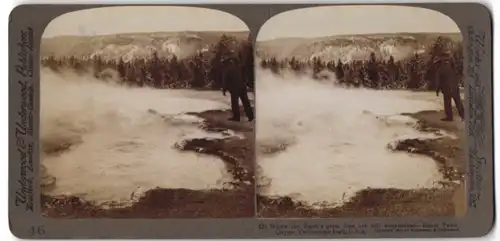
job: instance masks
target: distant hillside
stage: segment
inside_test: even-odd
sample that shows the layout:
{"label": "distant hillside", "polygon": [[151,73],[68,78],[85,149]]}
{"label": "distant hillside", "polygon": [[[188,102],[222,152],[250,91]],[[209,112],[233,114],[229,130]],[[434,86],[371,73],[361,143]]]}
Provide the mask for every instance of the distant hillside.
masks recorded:
{"label": "distant hillside", "polygon": [[285,38],[258,42],[256,48],[258,58],[268,58],[275,57],[278,59],[290,58],[294,57],[298,59],[310,59],[314,57],[319,57],[324,60],[336,60],[341,59],[343,62],[355,60],[366,60],[373,51],[378,58],[388,59],[392,55],[397,60],[405,59],[411,56],[416,52],[422,53],[426,51],[428,47],[432,45],[439,36],[450,38],[449,44],[454,45],[461,42],[462,37],[460,33],[392,33],[390,34],[373,34],[333,36],[317,38]]}
{"label": "distant hillside", "polygon": [[124,58],[127,61],[133,58],[142,58],[151,56],[154,51],[158,52],[159,56],[165,57],[174,54],[181,58],[188,57],[200,51],[204,51],[208,50],[209,46],[216,44],[223,34],[234,37],[239,41],[246,40],[249,32],[189,32],[166,32],[144,33],[131,33],[111,35],[91,36],[60,36],[42,39],[41,50],[41,54],[42,58],[52,56],[57,58],[73,56],[79,58],[88,58],[99,54],[104,60]]}

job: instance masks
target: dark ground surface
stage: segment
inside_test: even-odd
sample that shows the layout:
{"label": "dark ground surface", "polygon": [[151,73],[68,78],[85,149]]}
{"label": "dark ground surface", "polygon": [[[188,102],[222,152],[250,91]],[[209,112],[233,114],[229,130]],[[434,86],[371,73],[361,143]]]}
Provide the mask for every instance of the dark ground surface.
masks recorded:
{"label": "dark ground surface", "polygon": [[460,138],[454,139],[444,136],[435,140],[425,140],[411,139],[402,141],[395,146],[395,151],[405,151],[428,156],[432,158],[437,162],[445,179],[440,188],[407,190],[393,189],[365,189],[358,192],[352,199],[341,206],[334,208],[313,209],[288,197],[272,198],[258,196],[257,212],[259,217],[273,218],[324,217],[399,217],[417,216],[422,217],[463,215],[465,211],[465,195],[463,185],[456,183],[463,180],[465,164],[463,159],[464,155],[463,135],[457,126],[457,122],[444,122],[440,120],[445,114],[441,111],[424,111],[406,115],[416,118],[419,124],[417,128],[421,131],[427,131],[434,132],[438,130],[443,130],[454,134]]}
{"label": "dark ground surface", "polygon": [[[200,127],[208,131],[221,132],[229,129],[245,136],[244,140],[235,138],[222,140],[214,140],[196,139],[189,141],[182,147],[182,151],[195,151],[201,153],[220,157],[234,178],[233,189],[199,191],[184,189],[165,189],[159,188],[147,191],[138,201],[127,207],[104,208],[75,196],[60,196],[56,197],[45,195],[41,196],[42,215],[47,217],[68,218],[230,218],[255,217],[255,210],[254,167],[253,163],[254,147],[254,126],[243,118],[239,123],[227,121],[230,116],[230,111],[215,110],[198,113],[190,113],[205,119],[205,123]],[[47,181],[45,188],[50,188],[50,184],[57,185],[57,181],[54,183]],[[54,149],[56,154],[64,151],[63,147]],[[43,175],[42,180],[49,180],[50,176]]]}

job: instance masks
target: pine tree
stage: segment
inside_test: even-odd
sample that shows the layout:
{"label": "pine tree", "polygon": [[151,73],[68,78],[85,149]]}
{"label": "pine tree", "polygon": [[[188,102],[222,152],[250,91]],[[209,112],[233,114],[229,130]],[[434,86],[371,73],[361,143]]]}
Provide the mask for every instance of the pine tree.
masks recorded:
{"label": "pine tree", "polygon": [[213,58],[211,60],[211,69],[209,73],[209,77],[211,81],[211,87],[214,89],[220,89],[222,86],[222,80],[224,68],[223,60],[232,54],[230,47],[231,38],[225,35],[222,35],[219,41],[215,46],[212,51]]}
{"label": "pine tree", "polygon": [[390,82],[389,84],[394,87],[395,86],[399,86],[399,78],[400,80],[399,74],[399,70],[395,63],[394,57],[391,55],[387,63],[387,68]]}
{"label": "pine tree", "polygon": [[336,77],[340,84],[345,82],[344,78],[345,76],[343,63],[342,62],[340,58],[337,62],[337,64],[335,72]]}
{"label": "pine tree", "polygon": [[418,89],[420,86],[421,77],[420,72],[420,61],[421,63],[420,56],[416,52],[411,60],[410,58],[409,65],[408,78],[407,88],[412,89]]}
{"label": "pine tree", "polygon": [[161,88],[163,82],[161,74],[161,62],[158,56],[158,54],[156,51],[152,53],[152,56],[148,64],[149,66],[149,70],[150,78],[149,84],[157,88]]}
{"label": "pine tree", "polygon": [[190,62],[190,68],[192,75],[192,79],[191,83],[192,87],[196,88],[200,88],[205,86],[204,72],[203,59],[203,54],[200,53],[193,57],[193,58]]}
{"label": "pine tree", "polygon": [[126,70],[124,61],[122,57],[120,57],[117,68],[118,73],[121,80],[124,81],[126,76]]}
{"label": "pine tree", "polygon": [[242,43],[239,48],[238,53],[239,60],[241,63],[241,69],[243,76],[245,79],[245,81],[250,88],[253,88],[254,84],[254,50],[252,42],[251,35],[249,34],[246,40],[242,42]]}
{"label": "pine tree", "polygon": [[102,70],[102,64],[103,64],[100,56],[98,55],[97,55],[92,58],[93,68],[93,74],[95,78],[99,78],[99,75]]}
{"label": "pine tree", "polygon": [[370,55],[370,58],[368,63],[367,70],[368,77],[370,81],[370,85],[372,88],[376,88],[380,85],[379,84],[378,63],[376,58],[375,53],[372,52]]}

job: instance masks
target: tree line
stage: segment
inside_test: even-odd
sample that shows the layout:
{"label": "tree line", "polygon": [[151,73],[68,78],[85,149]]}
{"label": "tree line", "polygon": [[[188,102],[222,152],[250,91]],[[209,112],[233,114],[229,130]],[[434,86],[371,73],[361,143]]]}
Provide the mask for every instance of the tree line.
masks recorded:
{"label": "tree line", "polygon": [[125,85],[141,87],[162,88],[188,88],[213,90],[222,88],[222,77],[224,73],[225,65],[224,59],[230,56],[236,57],[239,65],[250,86],[254,84],[253,73],[254,63],[253,46],[249,35],[246,40],[238,40],[233,36],[222,35],[219,41],[210,47],[208,51],[203,52],[199,51],[191,57],[180,59],[174,55],[167,57],[159,57],[158,52],[153,52],[149,58],[135,58],[129,61],[125,61],[122,57],[116,60],[104,60],[101,56],[97,55],[90,58],[77,58],[73,56],[57,58],[50,56],[42,59],[41,63],[43,67],[47,67],[57,72],[70,69],[79,74],[87,74],[92,73],[95,78],[102,79],[113,78],[112,73],[117,73],[118,80]]}
{"label": "tree line", "polygon": [[395,61],[393,56],[390,56],[388,60],[377,59],[375,53],[372,52],[369,59],[364,61],[358,60],[343,63],[340,59],[337,61],[324,61],[317,57],[306,60],[298,60],[294,57],[290,59],[278,60],[275,58],[262,59],[259,64],[263,69],[267,69],[271,71],[275,74],[279,74],[286,70],[299,75],[311,74],[311,77],[318,80],[325,79],[329,79],[329,73],[335,76],[338,84],[353,87],[359,87],[383,89],[410,89],[435,90],[435,84],[434,77],[438,70],[433,63],[433,57],[446,55],[450,56],[455,68],[455,77],[460,78],[460,82],[463,86],[463,52],[461,42],[454,42],[450,39],[445,37],[438,37],[428,48],[427,52],[420,54],[416,53],[410,58],[403,60]]}

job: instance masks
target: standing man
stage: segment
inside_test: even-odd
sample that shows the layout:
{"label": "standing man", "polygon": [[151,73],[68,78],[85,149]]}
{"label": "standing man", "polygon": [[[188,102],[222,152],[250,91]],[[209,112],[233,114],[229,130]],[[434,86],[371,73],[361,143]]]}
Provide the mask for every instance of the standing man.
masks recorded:
{"label": "standing man", "polygon": [[458,112],[462,120],[464,120],[464,107],[461,98],[460,93],[458,75],[457,77],[455,66],[451,57],[447,54],[442,54],[444,55],[434,57],[434,63],[436,66],[436,82],[436,95],[439,95],[440,91],[443,95],[443,99],[445,112],[445,116],[441,121],[453,121],[452,100],[453,99]]}
{"label": "standing man", "polygon": [[224,97],[229,90],[231,97],[231,103],[232,117],[228,120],[233,121],[240,121],[240,117],[239,100],[241,99],[244,109],[246,115],[249,121],[253,121],[254,117],[253,111],[249,100],[247,92],[247,88],[245,79],[242,74],[241,68],[237,60],[234,56],[229,56],[224,60],[224,72],[222,82],[222,90]]}

